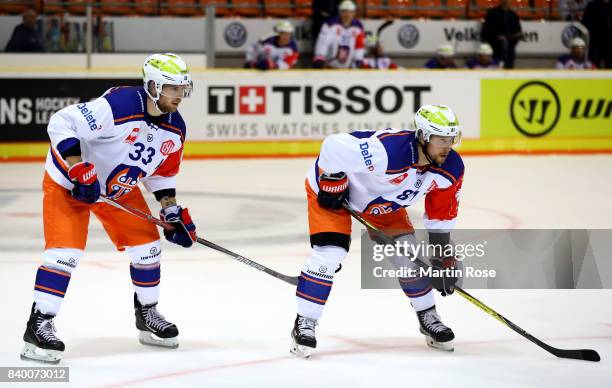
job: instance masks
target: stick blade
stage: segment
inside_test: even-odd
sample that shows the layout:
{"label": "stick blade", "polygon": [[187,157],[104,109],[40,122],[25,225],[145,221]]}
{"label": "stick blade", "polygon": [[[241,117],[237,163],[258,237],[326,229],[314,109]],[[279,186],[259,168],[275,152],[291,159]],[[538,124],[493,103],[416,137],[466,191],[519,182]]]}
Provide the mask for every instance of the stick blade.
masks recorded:
{"label": "stick blade", "polygon": [[596,362],[600,361],[600,356],[595,350],[589,349],[567,350],[557,349],[553,353],[556,357],[589,361]]}
{"label": "stick blade", "polygon": [[588,349],[584,349],[582,350],[581,350],[583,358],[583,360],[596,362],[600,361],[600,355],[594,350]]}

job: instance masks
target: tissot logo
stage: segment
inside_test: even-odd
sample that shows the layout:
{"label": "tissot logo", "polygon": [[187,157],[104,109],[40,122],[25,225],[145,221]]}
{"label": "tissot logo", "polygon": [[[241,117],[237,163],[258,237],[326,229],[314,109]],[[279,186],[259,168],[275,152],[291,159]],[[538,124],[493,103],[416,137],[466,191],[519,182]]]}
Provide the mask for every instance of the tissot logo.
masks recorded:
{"label": "tissot logo", "polygon": [[[275,85],[268,87],[262,85],[242,86],[208,86],[208,113],[214,115],[263,115],[273,113],[276,109],[281,115],[310,114],[334,115],[344,111],[351,114],[362,115],[372,112],[384,114],[393,114],[403,111],[415,111],[420,107],[423,94],[431,92],[431,86],[421,85],[382,85],[376,88],[372,88],[357,84],[343,88],[333,85],[310,86],[296,85]],[[411,100],[413,106],[407,106]]]}

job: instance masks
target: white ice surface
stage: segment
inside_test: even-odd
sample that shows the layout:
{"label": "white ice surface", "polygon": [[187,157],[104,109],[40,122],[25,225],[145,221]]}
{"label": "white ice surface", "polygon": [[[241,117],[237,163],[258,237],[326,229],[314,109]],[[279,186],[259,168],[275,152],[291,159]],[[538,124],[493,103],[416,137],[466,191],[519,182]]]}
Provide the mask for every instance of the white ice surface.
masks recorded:
{"label": "white ice surface", "polygon": [[[61,365],[70,367],[70,386],[138,386],[369,387],[612,387],[612,290],[473,290],[473,294],[542,340],[560,348],[594,348],[603,356],[600,363],[557,359],[511,331],[460,297],[437,298],[438,311],[456,334],[455,353],[442,353],[427,348],[418,330],[416,318],[403,293],[397,290],[360,290],[359,244],[355,244],[334,284],[334,288],[318,330],[319,347],[311,360],[296,359],[289,354],[289,334],[295,315],[294,288],[200,245],[186,250],[163,242],[161,312],[180,327],[180,347],[176,350],[150,348],[138,344],[132,308],[132,289],[127,256],[114,250],[96,219],[92,217],[88,250],[73,278],[55,326],[67,348]],[[179,202],[190,209],[202,236],[283,273],[296,276],[309,253],[303,181],[311,159],[185,161],[179,179]],[[465,158],[466,170],[458,228],[612,228],[612,156],[523,157]],[[0,163],[0,366],[36,366],[19,360],[23,332],[30,307],[35,270],[40,263],[43,246],[40,187],[43,166],[37,163]],[[421,226],[422,206],[409,209],[414,225]]]}

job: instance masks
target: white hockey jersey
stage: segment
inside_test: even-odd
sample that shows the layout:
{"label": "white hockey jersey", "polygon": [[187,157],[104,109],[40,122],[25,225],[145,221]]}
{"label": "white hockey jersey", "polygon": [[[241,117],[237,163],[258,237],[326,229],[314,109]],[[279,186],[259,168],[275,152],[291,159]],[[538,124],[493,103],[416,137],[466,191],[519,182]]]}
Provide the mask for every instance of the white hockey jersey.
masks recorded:
{"label": "white hockey jersey", "polygon": [[285,46],[278,46],[278,35],[272,35],[257,42],[247,49],[246,58],[248,62],[256,62],[263,59],[269,59],[274,62],[277,69],[289,69],[293,67],[297,61],[299,56],[298,48],[295,39],[292,38],[289,44]]}
{"label": "white hockey jersey", "polygon": [[334,17],[327,20],[322,27],[316,42],[314,61],[318,60],[322,60],[326,62],[327,66],[334,68],[348,68],[357,66],[359,62],[363,60],[365,52],[365,32],[362,24],[358,19],[353,19],[351,25],[347,28],[342,25],[339,17]]}
{"label": "white hockey jersey", "polygon": [[146,93],[142,87],[119,87],[110,89],[96,100],[66,107],[52,115],[48,125],[48,132],[51,142],[46,161],[45,169],[54,181],[67,189],[72,189],[73,185],[68,178],[68,169],[63,153],[76,144],[80,145],[82,159],[95,165],[101,188],[101,192],[111,198],[116,199],[132,191],[141,180],[146,189],[152,192],[164,189],[176,189],[175,176],[178,172],[182,157],[186,131],[185,123],[178,112],[166,114],[156,117],[150,116],[146,110]]}
{"label": "white hockey jersey", "polygon": [[555,67],[558,69],[564,69],[575,70],[573,69],[582,70],[592,70],[596,68],[586,57],[583,61],[575,61],[573,57],[568,54],[566,54],[559,57]]}
{"label": "white hockey jersey", "polygon": [[462,159],[456,151],[452,149],[442,166],[434,163],[421,168],[417,166],[419,145],[413,130],[388,129],[377,131],[361,131],[332,135],[323,142],[319,156],[307,174],[308,184],[318,194],[318,181],[322,172],[335,173],[343,171],[347,174],[349,183],[349,201],[355,210],[372,215],[388,213],[413,204],[424,197],[425,201],[424,225],[429,230],[449,230],[453,228],[457,217],[459,200],[464,170]]}
{"label": "white hockey jersey", "polygon": [[364,58],[362,67],[369,69],[398,69],[397,63],[396,65],[391,58],[386,56],[377,57],[371,56],[373,57],[368,57]]}

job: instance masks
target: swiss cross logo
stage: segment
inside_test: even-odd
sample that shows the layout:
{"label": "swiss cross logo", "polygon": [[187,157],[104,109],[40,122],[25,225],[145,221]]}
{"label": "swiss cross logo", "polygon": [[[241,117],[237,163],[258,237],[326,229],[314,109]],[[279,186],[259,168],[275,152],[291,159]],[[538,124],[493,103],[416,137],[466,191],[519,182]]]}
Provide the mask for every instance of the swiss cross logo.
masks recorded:
{"label": "swiss cross logo", "polygon": [[266,92],[264,86],[241,86],[239,89],[239,98],[238,102],[240,114],[266,114]]}
{"label": "swiss cross logo", "polygon": [[133,145],[136,140],[138,136],[139,130],[139,128],[133,128],[131,133],[128,135],[124,141],[124,143],[126,143],[132,145]]}
{"label": "swiss cross logo", "polygon": [[390,180],[389,182],[394,185],[398,185],[402,183],[408,176],[408,173],[403,173],[403,174],[397,177]]}
{"label": "swiss cross logo", "polygon": [[163,142],[160,148],[160,152],[165,156],[169,155],[172,151],[173,150],[175,145],[173,141],[172,140],[168,140],[164,142]]}

